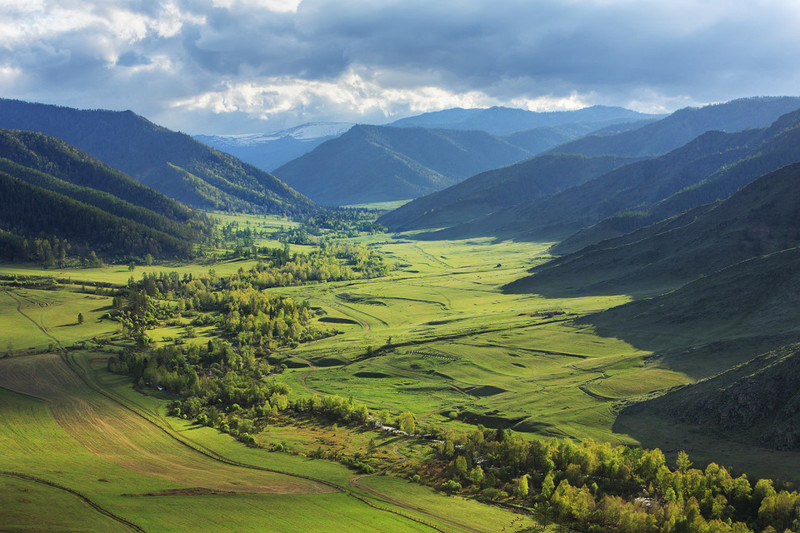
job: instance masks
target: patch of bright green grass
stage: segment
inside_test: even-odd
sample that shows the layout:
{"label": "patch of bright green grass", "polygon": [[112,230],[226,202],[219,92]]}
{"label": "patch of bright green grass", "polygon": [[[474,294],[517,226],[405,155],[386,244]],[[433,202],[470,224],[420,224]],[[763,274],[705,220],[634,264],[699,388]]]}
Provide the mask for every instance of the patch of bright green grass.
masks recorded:
{"label": "patch of bright green grass", "polygon": [[[112,298],[68,290],[40,290],[17,288],[7,288],[0,292],[0,323],[3,333],[1,350],[15,352],[30,349],[45,349],[49,346],[56,346],[60,343],[65,346],[99,336],[110,335],[118,329],[118,324],[110,319],[100,319],[110,308]],[[78,314],[83,315],[83,323],[79,323]]]}

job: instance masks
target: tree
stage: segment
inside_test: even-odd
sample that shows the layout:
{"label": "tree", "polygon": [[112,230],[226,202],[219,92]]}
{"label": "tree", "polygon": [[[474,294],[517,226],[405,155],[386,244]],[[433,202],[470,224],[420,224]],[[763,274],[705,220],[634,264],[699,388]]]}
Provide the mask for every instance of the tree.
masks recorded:
{"label": "tree", "polygon": [[406,411],[399,415],[397,423],[400,430],[405,432],[412,435],[415,431],[415,422],[414,415],[411,413]]}
{"label": "tree", "polygon": [[145,257],[145,263],[147,266],[151,266],[153,263],[153,257],[149,252]]}
{"label": "tree", "polygon": [[461,484],[453,480],[448,480],[441,485],[442,490],[451,494],[457,492],[461,492],[462,488]]}
{"label": "tree", "polygon": [[83,324],[84,322],[84,317],[82,313],[78,313],[77,320],[78,324]]}
{"label": "tree", "polygon": [[480,485],[484,478],[484,472],[481,466],[477,465],[468,473],[468,478],[470,482],[476,485]]}
{"label": "tree", "polygon": [[528,479],[528,475],[524,473],[518,480],[517,485],[515,488],[516,497],[520,498],[525,498],[528,496],[529,488]]}
{"label": "tree", "polygon": [[454,462],[453,469],[453,473],[459,480],[464,479],[467,473],[468,467],[465,457],[463,455],[459,455]]}
{"label": "tree", "polygon": [[88,259],[89,266],[94,267],[101,267],[105,265],[103,263],[92,249],[89,254]]}
{"label": "tree", "polygon": [[689,458],[688,454],[684,451],[679,451],[676,463],[677,469],[681,472],[686,472],[693,465]]}
{"label": "tree", "polygon": [[552,495],[555,488],[554,480],[552,474],[547,474],[542,484],[542,490],[541,492],[542,496],[545,500],[549,500]]}
{"label": "tree", "polygon": [[135,268],[136,265],[134,261],[131,261],[128,265],[128,271],[132,272],[133,270],[134,272]]}

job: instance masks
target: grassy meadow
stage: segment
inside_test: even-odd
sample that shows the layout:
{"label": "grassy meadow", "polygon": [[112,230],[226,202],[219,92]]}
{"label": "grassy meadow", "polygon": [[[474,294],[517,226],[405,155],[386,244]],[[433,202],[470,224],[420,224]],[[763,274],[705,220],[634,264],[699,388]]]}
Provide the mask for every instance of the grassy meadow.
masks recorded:
{"label": "grassy meadow", "polygon": [[[72,530],[115,531],[137,527],[146,531],[229,530],[286,531],[304,529],[313,515],[315,531],[471,531],[522,530],[535,525],[528,516],[462,498],[451,498],[395,475],[364,475],[333,461],[310,459],[318,448],[349,455],[373,445],[369,461],[381,471],[391,467],[404,475],[431,454],[431,445],[379,432],[333,426],[312,420],[273,424],[256,436],[257,445],[291,451],[283,454],[245,446],[228,435],[166,415],[169,396],[144,395],[134,389],[128,378],[107,372],[105,361],[119,345],[101,346],[91,340],[112,338],[120,324],[103,318],[112,297],[88,292],[81,285],[100,282],[119,287],[146,272],[206,273],[213,268],[220,276],[251,267],[256,261],[241,260],[204,264],[159,264],[134,268],[119,265],[74,269],[43,269],[34,265],[1,265],[3,279],[45,277],[63,280],[57,288],[45,290],[7,282],[0,290],[0,355],[0,399],[0,498],[14,504],[0,508],[0,523],[13,529]],[[551,436],[639,444],[627,427],[616,423],[619,404],[691,381],[691,377],[648,359],[651,354],[617,338],[605,337],[575,319],[631,301],[628,295],[559,298],[502,293],[502,286],[524,276],[529,268],[545,260],[550,243],[497,242],[486,238],[463,241],[411,241],[407,237],[378,234],[349,239],[380,253],[395,269],[386,277],[268,289],[273,293],[310,302],[320,328],[338,330],[337,335],[273,353],[270,360],[288,367],[274,378],[290,386],[292,398],[334,394],[366,404],[371,411],[413,412],[418,422],[464,431],[482,425],[509,428],[531,438]],[[274,231],[296,226],[284,219],[215,214],[223,221]],[[148,331],[156,345],[185,336],[188,321]],[[217,333],[212,326],[196,328],[187,343],[205,343]],[[55,513],[43,513],[43,501],[58,502]],[[55,354],[55,348],[71,348],[66,356]],[[51,483],[16,477],[17,472]],[[268,237],[257,244],[273,245]]]}

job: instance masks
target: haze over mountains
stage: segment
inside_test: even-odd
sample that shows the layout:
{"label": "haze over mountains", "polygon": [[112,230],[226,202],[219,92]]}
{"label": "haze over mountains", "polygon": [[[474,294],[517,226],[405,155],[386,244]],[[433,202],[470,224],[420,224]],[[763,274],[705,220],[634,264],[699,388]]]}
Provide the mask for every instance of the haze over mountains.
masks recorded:
{"label": "haze over mountains", "polygon": [[[606,218],[633,210],[640,211],[682,191],[682,201],[673,198],[674,207],[664,211],[665,217],[707,201],[706,197],[689,191],[700,183],[737,162],[755,155],[774,139],[776,151],[783,141],[775,138],[784,123],[778,123],[773,129],[735,132],[744,122],[750,128],[758,128],[770,124],[782,115],[800,107],[800,98],[762,98],[741,100],[705,108],[682,110],[660,121],[635,130],[597,139],[604,140],[609,148],[616,146],[617,155],[637,153],[641,135],[649,135],[651,146],[667,147],[677,144],[676,131],[701,131],[700,136],[662,156],[629,164],[552,195],[536,199],[516,194],[509,188],[505,194],[505,203],[489,214],[459,209],[458,202],[460,189],[453,188],[451,207],[449,191],[442,191],[436,215],[421,216],[417,203],[424,205],[426,200],[420,199],[382,217],[380,221],[392,229],[420,229],[441,227],[436,220],[460,221],[448,229],[430,233],[427,238],[460,238],[476,235],[502,235],[530,239],[562,239]],[[781,161],[793,162],[790,144],[788,153],[759,168],[760,172],[739,174],[736,183],[740,186],[777,167]],[[493,196],[495,186],[501,196],[506,189],[504,172],[518,172],[514,167],[497,172],[489,182],[480,186],[484,195]],[[711,132],[703,134],[705,127],[712,122],[717,126],[735,133]],[[723,187],[714,188],[714,194],[728,190]],[[486,181],[485,177],[474,177],[469,180]],[[628,140],[638,148],[626,148]]]}
{"label": "haze over mountains", "polygon": [[620,108],[607,108],[598,106],[577,111],[542,113],[503,108],[477,109],[453,109],[404,119],[387,126],[357,126],[340,137],[326,142],[307,154],[276,169],[275,174],[290,185],[323,205],[337,205],[410,199],[443,189],[475,174],[526,159],[556,145],[586,134],[611,127],[614,132],[636,127],[655,119],[651,116]]}
{"label": "haze over mountains", "polygon": [[396,127],[421,127],[435,129],[478,130],[500,136],[522,131],[544,128],[568,127],[579,125],[596,130],[616,124],[662,118],[662,116],[645,114],[619,107],[593,106],[571,111],[535,112],[519,109],[500,107],[493,107],[485,109],[470,109],[456,108],[423,114],[398,120],[388,125]]}
{"label": "haze over mountains", "polygon": [[288,129],[269,133],[261,133],[234,135],[197,135],[193,136],[195,140],[221,151],[232,155],[243,161],[268,172],[310,151],[323,142],[337,137],[352,127],[352,123],[339,123],[318,122],[305,124]]}

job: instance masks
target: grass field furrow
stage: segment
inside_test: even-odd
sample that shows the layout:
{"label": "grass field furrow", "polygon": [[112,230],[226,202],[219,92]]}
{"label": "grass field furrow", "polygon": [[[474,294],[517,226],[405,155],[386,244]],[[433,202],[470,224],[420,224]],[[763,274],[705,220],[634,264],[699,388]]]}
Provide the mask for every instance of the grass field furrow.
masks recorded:
{"label": "grass field furrow", "polygon": [[124,518],[101,506],[83,494],[77,491],[50,481],[32,475],[16,472],[0,471],[1,475],[13,477],[41,484],[67,492],[77,497],[97,512],[110,518],[123,525],[128,529],[142,533],[146,533],[144,529],[132,522]]}

